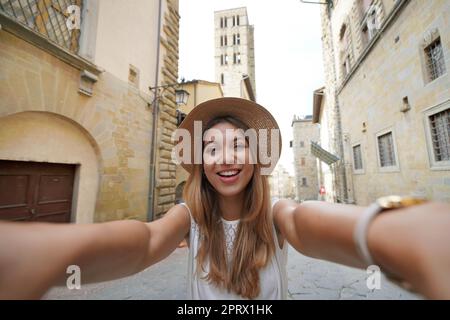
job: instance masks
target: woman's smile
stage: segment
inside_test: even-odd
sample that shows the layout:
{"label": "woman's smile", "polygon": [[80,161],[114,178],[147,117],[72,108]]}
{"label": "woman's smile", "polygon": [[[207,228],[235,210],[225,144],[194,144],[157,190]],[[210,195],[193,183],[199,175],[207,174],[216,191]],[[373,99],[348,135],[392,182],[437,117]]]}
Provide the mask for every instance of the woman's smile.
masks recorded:
{"label": "woman's smile", "polygon": [[225,169],[227,170],[222,170],[217,173],[221,182],[228,184],[232,184],[238,181],[241,170],[242,169]]}

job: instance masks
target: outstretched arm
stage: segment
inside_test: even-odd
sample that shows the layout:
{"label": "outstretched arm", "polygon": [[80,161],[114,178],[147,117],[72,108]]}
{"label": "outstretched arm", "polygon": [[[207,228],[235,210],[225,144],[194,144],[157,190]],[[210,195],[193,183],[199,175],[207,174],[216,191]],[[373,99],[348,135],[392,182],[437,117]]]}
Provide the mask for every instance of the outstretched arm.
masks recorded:
{"label": "outstretched arm", "polygon": [[[388,211],[376,217],[368,229],[368,244],[372,257],[381,268],[405,280],[421,293],[430,298],[450,298],[450,221],[450,205],[441,203],[428,203],[422,205]],[[367,267],[357,253],[353,238],[353,232],[358,218],[365,208],[359,206],[336,204],[314,201],[299,204],[289,200],[281,200],[274,206],[274,216],[275,222],[282,236],[298,251],[309,256],[355,267]]]}
{"label": "outstretched arm", "polygon": [[78,225],[72,224],[60,225],[44,223],[22,223],[0,222],[0,298],[29,299],[40,298],[51,286],[65,283],[67,266],[76,265],[80,267],[82,284],[86,283],[110,280],[131,275],[140,271],[169,255],[177,246],[189,230],[189,217],[184,206],[174,206],[162,219],[149,223],[128,220],[94,224]]}

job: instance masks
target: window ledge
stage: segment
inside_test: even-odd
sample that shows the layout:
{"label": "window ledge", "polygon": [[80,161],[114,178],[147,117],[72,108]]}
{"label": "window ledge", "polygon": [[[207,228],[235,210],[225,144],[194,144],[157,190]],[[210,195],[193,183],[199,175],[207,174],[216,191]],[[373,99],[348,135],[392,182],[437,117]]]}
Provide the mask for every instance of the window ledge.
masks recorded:
{"label": "window ledge", "polygon": [[0,22],[1,28],[0,32],[5,31],[9,32],[22,39],[30,43],[52,55],[81,71],[86,70],[96,75],[98,75],[105,71],[93,63],[75,54],[51,41],[44,36],[25,25],[22,24],[0,11]]}
{"label": "window ledge", "polygon": [[439,163],[435,162],[431,165],[430,170],[435,171],[449,171],[450,169],[450,161],[446,161],[442,163],[437,164]]}

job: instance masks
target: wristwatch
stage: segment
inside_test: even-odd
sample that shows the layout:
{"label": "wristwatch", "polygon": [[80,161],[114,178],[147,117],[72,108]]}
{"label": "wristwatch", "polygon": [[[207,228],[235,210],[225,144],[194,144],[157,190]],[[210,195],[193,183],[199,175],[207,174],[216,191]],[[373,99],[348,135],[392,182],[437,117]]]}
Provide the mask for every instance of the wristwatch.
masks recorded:
{"label": "wristwatch", "polygon": [[368,266],[373,265],[374,262],[369,250],[367,242],[367,234],[369,226],[373,219],[380,213],[384,211],[421,204],[427,201],[426,199],[417,197],[409,197],[392,195],[390,196],[382,197],[378,199],[365,210],[359,218],[355,227],[353,237],[355,245],[359,255]]}

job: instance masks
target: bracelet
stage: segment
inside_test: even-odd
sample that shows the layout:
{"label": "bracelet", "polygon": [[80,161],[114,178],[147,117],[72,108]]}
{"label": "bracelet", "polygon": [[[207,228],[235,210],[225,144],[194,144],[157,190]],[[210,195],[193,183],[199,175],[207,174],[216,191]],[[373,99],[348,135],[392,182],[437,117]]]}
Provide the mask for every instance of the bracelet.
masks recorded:
{"label": "bracelet", "polygon": [[355,227],[353,237],[357,252],[367,266],[373,265],[374,261],[370,253],[367,242],[367,235],[369,226],[372,221],[382,210],[379,204],[375,202],[368,207],[362,214],[359,218]]}

